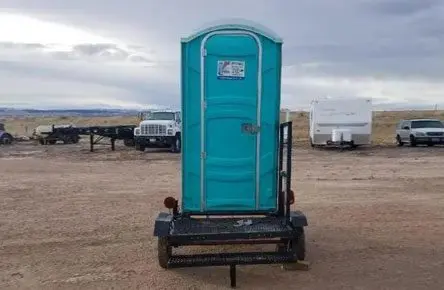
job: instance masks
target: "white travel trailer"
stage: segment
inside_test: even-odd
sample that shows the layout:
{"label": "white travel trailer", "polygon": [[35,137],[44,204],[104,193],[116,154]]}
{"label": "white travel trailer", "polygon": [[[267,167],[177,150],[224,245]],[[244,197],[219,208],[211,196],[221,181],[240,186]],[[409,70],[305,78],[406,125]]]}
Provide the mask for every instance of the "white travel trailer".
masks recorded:
{"label": "white travel trailer", "polygon": [[309,127],[310,143],[312,147],[330,145],[337,145],[342,146],[347,145],[354,147],[361,145],[371,145],[372,121],[372,99],[356,98],[323,98],[311,101],[309,116]]}

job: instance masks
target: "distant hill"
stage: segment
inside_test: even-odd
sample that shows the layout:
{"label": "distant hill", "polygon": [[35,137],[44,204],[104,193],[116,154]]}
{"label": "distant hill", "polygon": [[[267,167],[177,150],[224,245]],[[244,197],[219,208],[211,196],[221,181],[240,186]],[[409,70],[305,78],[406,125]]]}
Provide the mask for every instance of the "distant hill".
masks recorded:
{"label": "distant hill", "polygon": [[0,117],[56,117],[60,116],[79,117],[97,117],[104,116],[102,117],[111,116],[133,116],[137,115],[138,111],[136,110],[114,109],[63,109],[49,110],[27,109],[1,108],[0,109]]}
{"label": "distant hill", "polygon": [[[30,109],[8,108],[0,107],[0,118],[12,117],[16,118],[33,117],[105,117],[120,116],[124,117],[129,116],[127,117],[137,116],[139,110],[133,109],[119,109],[111,108],[93,109],[95,108],[87,109],[49,109],[45,110],[41,109]],[[410,104],[388,104],[373,104],[373,111],[406,111],[413,110],[418,111],[427,110],[434,110],[436,111],[444,107],[444,104],[428,105],[430,104]],[[300,109],[294,111],[307,111],[307,109]]]}

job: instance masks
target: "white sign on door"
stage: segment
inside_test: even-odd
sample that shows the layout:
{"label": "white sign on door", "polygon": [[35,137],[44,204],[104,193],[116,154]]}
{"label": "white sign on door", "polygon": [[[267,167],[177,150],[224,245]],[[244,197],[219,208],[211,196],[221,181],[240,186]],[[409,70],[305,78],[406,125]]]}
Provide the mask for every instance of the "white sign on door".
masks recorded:
{"label": "white sign on door", "polygon": [[218,61],[217,72],[217,79],[236,80],[241,80],[245,78],[245,62],[243,61],[238,61],[220,60],[222,61]]}

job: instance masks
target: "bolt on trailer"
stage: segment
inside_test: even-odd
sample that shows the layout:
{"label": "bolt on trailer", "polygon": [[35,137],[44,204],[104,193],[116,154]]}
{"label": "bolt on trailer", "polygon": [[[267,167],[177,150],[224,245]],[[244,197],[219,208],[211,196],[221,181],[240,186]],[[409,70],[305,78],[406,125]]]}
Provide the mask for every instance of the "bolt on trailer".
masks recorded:
{"label": "bolt on trailer", "polygon": [[[231,287],[236,286],[236,265],[259,264],[305,265],[305,239],[304,228],[307,224],[307,218],[302,212],[290,210],[295,199],[291,186],[292,121],[280,124],[281,53],[282,41],[276,34],[255,24],[236,23],[210,26],[182,40],[181,44],[182,136],[182,195],[179,209],[179,201],[172,197],[165,198],[164,205],[170,211],[160,213],[155,221],[154,234],[158,239],[158,261],[161,267],[168,268],[207,266],[230,266]],[[178,255],[173,253],[173,248],[196,245],[223,245],[228,244],[274,244],[276,249],[267,251],[223,252],[211,254]],[[288,137],[284,150],[284,133],[286,129]]]}

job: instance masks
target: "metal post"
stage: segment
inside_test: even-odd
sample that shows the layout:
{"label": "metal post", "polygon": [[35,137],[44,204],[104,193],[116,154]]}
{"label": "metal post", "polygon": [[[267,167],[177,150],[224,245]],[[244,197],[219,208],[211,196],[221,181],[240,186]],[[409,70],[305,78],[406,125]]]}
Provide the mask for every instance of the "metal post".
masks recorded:
{"label": "metal post", "polygon": [[236,266],[237,265],[233,264],[231,265],[230,266],[230,280],[231,288],[235,288],[237,283],[236,282]]}
{"label": "metal post", "polygon": [[114,151],[115,151],[115,139],[113,138],[111,138],[111,150]]}
{"label": "metal post", "polygon": [[280,124],[279,129],[279,155],[278,176],[278,193],[277,191],[278,197],[278,214],[281,216],[285,215],[284,214],[284,205],[283,184],[283,178],[282,174],[283,166],[283,159],[284,139],[284,128],[285,124]]}
{"label": "metal post", "polygon": [[93,132],[90,132],[90,152],[93,152],[94,150],[94,136]]}
{"label": "metal post", "polygon": [[286,218],[289,219],[290,217],[290,201],[289,199],[291,187],[292,168],[292,121],[288,121],[290,122],[287,122],[288,129],[287,130],[287,158],[286,179]]}

